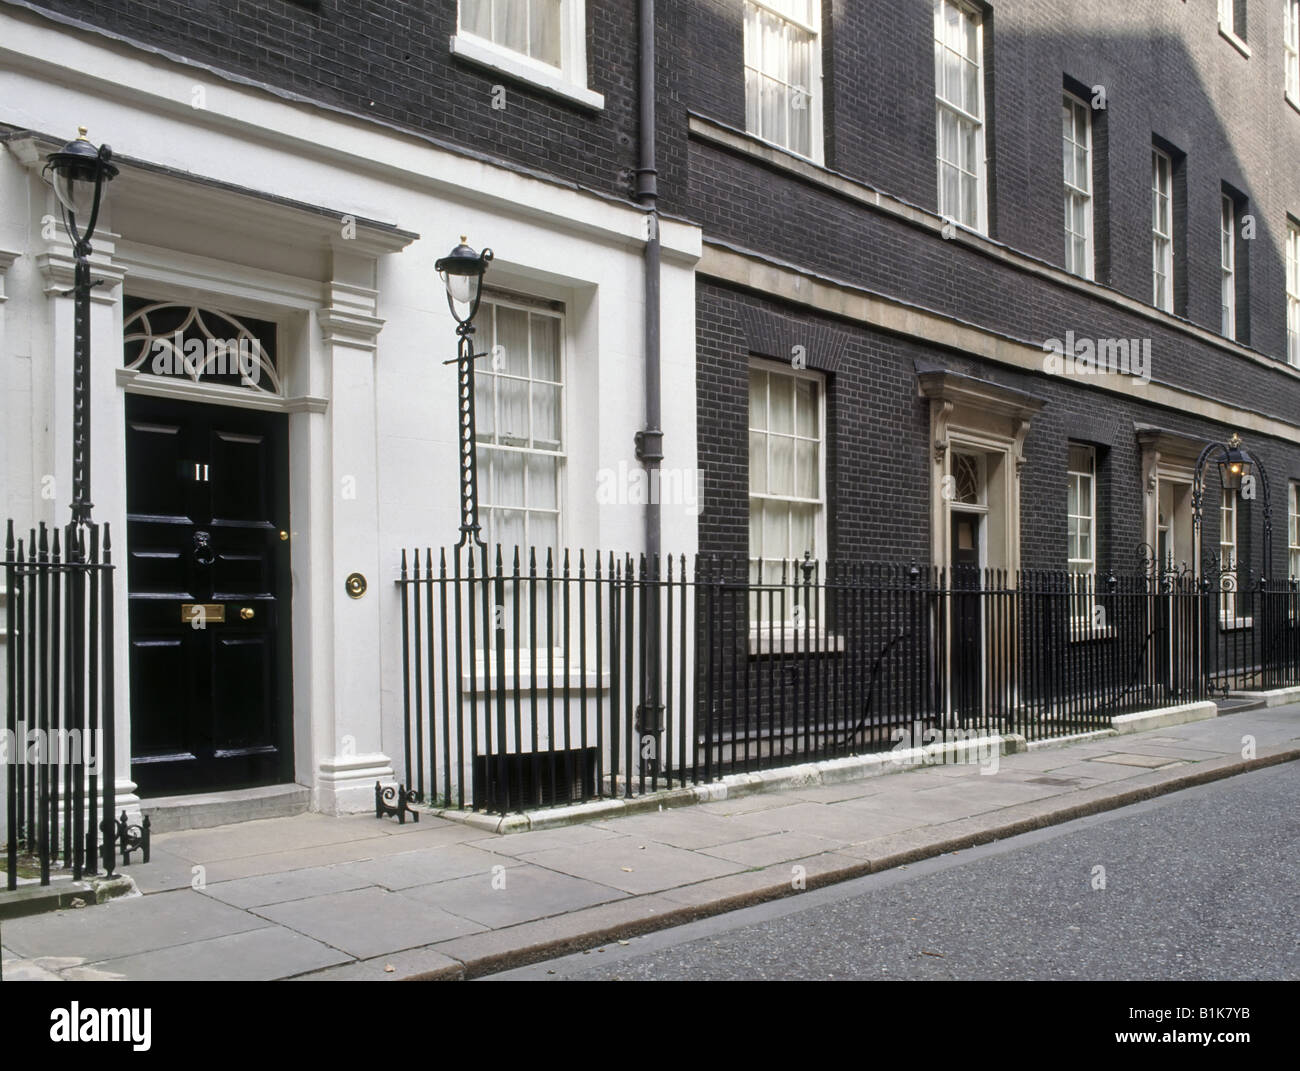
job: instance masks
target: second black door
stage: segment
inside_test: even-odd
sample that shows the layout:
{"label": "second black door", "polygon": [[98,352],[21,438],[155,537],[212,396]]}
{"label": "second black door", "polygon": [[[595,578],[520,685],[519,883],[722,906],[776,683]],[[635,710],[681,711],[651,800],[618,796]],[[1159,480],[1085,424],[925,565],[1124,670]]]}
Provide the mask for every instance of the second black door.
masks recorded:
{"label": "second black door", "polygon": [[952,692],[954,709],[963,725],[967,718],[979,716],[982,686],[981,657],[983,643],[981,613],[980,529],[982,518],[981,514],[955,511],[951,515],[952,564],[951,579],[953,605],[952,618]]}

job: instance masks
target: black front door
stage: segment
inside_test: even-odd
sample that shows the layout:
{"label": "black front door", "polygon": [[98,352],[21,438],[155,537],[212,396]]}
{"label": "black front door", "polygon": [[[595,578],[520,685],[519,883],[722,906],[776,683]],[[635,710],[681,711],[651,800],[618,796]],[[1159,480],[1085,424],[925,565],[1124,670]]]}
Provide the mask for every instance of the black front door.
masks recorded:
{"label": "black front door", "polygon": [[130,395],[126,396],[127,510],[132,773],[142,796],[218,790],[288,781],[292,774],[287,416],[280,414]]}
{"label": "black front door", "polygon": [[952,692],[954,709],[961,719],[979,714],[982,683],[981,663],[982,639],[979,550],[982,514],[954,511],[951,515],[951,525],[953,613],[952,618]]}

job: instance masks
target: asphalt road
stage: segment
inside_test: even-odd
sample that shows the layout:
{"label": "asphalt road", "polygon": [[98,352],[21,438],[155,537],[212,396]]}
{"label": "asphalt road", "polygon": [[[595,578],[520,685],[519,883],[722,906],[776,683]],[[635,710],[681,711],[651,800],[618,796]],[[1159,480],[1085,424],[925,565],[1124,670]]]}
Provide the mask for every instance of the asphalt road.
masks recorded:
{"label": "asphalt road", "polygon": [[889,979],[1114,979],[1215,980],[1300,978],[1300,763],[1290,763],[1038,832],[640,938],[495,976],[552,980]]}

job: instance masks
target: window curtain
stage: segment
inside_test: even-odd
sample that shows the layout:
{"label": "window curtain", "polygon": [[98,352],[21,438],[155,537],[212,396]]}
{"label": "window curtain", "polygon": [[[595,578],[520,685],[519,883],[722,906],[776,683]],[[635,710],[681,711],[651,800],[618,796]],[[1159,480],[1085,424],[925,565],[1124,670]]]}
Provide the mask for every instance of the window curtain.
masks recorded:
{"label": "window curtain", "polygon": [[[746,122],[749,131],[803,155],[810,155],[812,145],[813,67],[816,36],[774,13],[747,2],[745,12]],[[810,0],[788,0],[772,4],[792,17],[811,22]]]}
{"label": "window curtain", "polygon": [[561,63],[562,0],[460,0],[460,28],[504,47],[558,67]]}

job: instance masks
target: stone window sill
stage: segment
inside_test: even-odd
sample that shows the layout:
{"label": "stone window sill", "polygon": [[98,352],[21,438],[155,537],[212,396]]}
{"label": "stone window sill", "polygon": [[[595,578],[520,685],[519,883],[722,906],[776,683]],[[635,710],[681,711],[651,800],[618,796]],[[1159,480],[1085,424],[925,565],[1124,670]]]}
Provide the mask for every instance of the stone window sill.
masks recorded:
{"label": "stone window sill", "polygon": [[461,33],[450,38],[450,50],[453,55],[496,72],[530,84],[552,95],[561,97],[597,112],[605,107],[603,95],[566,78],[563,72],[532,60],[472,35]]}
{"label": "stone window sill", "polygon": [[1113,625],[1095,625],[1090,618],[1072,620],[1070,627],[1069,641],[1075,643],[1114,638],[1115,630]]}
{"label": "stone window sill", "polygon": [[751,627],[749,637],[749,655],[754,656],[812,653],[842,653],[845,648],[844,637],[813,628],[805,630],[804,626],[786,622],[783,630],[781,622],[775,622],[770,626]]}
{"label": "stone window sill", "polygon": [[1246,42],[1240,38],[1229,28],[1220,25],[1218,29],[1220,35],[1237,49],[1244,57],[1249,59],[1252,54],[1250,49]]}

